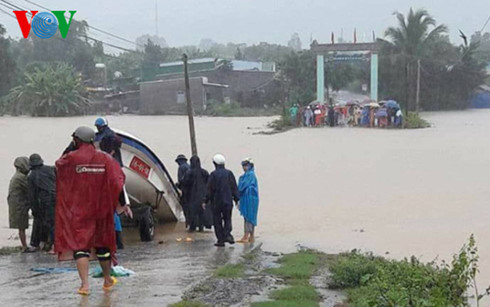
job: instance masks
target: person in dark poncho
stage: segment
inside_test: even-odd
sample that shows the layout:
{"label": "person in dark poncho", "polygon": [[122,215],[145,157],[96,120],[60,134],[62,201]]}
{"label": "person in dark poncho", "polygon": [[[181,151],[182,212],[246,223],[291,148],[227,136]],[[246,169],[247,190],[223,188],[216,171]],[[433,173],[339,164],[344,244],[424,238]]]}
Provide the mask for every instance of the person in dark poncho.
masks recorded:
{"label": "person in dark poncho", "polygon": [[33,227],[31,237],[31,246],[38,248],[51,248],[54,241],[54,221],[56,198],[56,176],[54,167],[44,165],[44,161],[39,154],[32,154],[29,158],[29,162],[31,170],[28,176],[28,187],[29,199],[34,219]]}
{"label": "person in dark poncho", "polygon": [[216,247],[223,247],[225,243],[234,244],[235,242],[233,236],[231,235],[232,227],[232,219],[233,201],[238,202],[239,198],[238,190],[235,177],[233,173],[225,168],[225,157],[220,154],[216,154],[213,158],[213,162],[215,166],[216,170],[211,173],[208,182],[208,190],[206,200],[211,202],[211,206],[213,213],[213,218],[214,228],[217,239]]}
{"label": "person in dark poncho", "polygon": [[210,174],[205,170],[201,168],[201,163],[199,157],[193,155],[190,160],[190,168],[185,175],[181,183],[183,186],[187,194],[189,212],[189,231],[192,232],[198,229],[201,233],[206,225],[209,229],[210,225],[209,217],[206,222],[205,209],[203,205],[206,196],[207,188],[207,182]]}
{"label": "person in dark poncho", "polygon": [[179,154],[176,159],[175,161],[178,165],[178,169],[177,180],[176,186],[180,189],[181,193],[181,201],[183,212],[184,212],[185,220],[186,227],[189,226],[189,210],[187,192],[183,185],[182,186],[182,182],[186,173],[190,170],[190,166],[187,162],[187,159],[185,155],[181,154]]}

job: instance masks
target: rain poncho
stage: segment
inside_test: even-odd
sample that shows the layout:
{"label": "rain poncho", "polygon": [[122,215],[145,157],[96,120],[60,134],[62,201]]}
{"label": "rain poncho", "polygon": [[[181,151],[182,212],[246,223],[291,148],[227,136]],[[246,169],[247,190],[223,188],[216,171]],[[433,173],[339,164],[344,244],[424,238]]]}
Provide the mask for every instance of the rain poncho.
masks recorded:
{"label": "rain poncho", "polygon": [[114,253],[116,249],[114,215],[123,186],[125,178],[121,168],[115,159],[95,149],[94,145],[82,144],[79,149],[63,156],[56,162],[57,172],[57,202],[56,219],[55,250],[58,254],[60,260],[71,259],[74,250],[91,250],[95,248],[108,248]]}
{"label": "rain poncho", "polygon": [[14,160],[14,165],[16,168],[16,172],[10,181],[8,194],[9,218],[9,227],[15,229],[28,229],[28,211],[30,207],[28,195],[28,184],[27,175],[29,171],[29,161],[27,157],[19,157]]}
{"label": "rain poncho", "polygon": [[196,227],[201,227],[205,226],[209,228],[212,224],[212,217],[210,220],[209,214],[205,215],[209,218],[205,218],[204,211],[202,207],[206,196],[207,188],[207,182],[210,174],[205,170],[201,168],[201,164],[200,160],[197,156],[193,156],[190,161],[191,163],[190,170],[185,175],[182,181],[182,185],[187,194],[187,198],[189,211],[189,224],[192,229]]}
{"label": "rain poncho", "polygon": [[94,142],[99,143],[99,148],[103,151],[112,155],[117,161],[123,167],[121,152],[120,148],[122,143],[121,139],[117,136],[115,132],[110,129],[109,127],[105,127],[101,132],[97,132],[95,138]]}
{"label": "rain poncho", "polygon": [[259,201],[258,188],[258,184],[256,176],[253,167],[252,167],[242,175],[239,179],[238,188],[240,196],[240,204],[239,208],[242,215],[246,221],[257,227],[257,216]]}
{"label": "rain poncho", "polygon": [[31,245],[37,247],[40,242],[48,242],[48,239],[52,239],[53,233],[56,198],[56,179],[55,168],[51,166],[43,165],[32,167],[28,177],[28,188],[30,205],[34,219],[31,240]]}

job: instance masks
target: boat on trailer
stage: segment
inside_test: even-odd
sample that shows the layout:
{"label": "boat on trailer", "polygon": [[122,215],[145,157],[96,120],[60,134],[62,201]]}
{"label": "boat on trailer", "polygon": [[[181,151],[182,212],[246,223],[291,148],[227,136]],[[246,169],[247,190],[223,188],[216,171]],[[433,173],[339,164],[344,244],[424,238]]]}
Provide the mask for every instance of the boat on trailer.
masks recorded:
{"label": "boat on trailer", "polygon": [[141,241],[149,241],[153,239],[155,222],[177,222],[183,220],[183,213],[180,198],[180,193],[170,175],[164,164],[158,157],[151,148],[138,138],[126,132],[119,130],[113,130],[120,138],[122,142],[121,149],[121,153],[123,165],[123,170],[126,176],[125,190],[134,213],[133,225],[139,226]]}

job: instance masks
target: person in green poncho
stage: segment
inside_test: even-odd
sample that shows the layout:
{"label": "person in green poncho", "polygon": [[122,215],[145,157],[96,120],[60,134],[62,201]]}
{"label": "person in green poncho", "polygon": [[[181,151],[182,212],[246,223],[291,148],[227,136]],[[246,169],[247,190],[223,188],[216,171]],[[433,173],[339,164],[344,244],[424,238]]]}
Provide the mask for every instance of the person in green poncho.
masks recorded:
{"label": "person in green poncho", "polygon": [[33,252],[35,249],[28,248],[26,240],[26,229],[28,229],[28,212],[30,208],[28,194],[28,184],[27,175],[29,172],[29,159],[26,157],[19,157],[15,159],[14,164],[16,171],[11,180],[10,180],[8,196],[9,216],[9,227],[12,229],[18,229],[19,233],[19,238],[21,242],[24,252]]}

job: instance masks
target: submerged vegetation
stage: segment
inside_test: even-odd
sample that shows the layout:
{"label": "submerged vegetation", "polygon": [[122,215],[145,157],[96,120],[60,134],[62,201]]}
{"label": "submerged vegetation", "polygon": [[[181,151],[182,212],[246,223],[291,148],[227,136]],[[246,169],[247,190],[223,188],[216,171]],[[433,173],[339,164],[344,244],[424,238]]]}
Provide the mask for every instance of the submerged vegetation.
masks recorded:
{"label": "submerged vegetation", "polygon": [[228,103],[212,102],[208,104],[206,109],[203,113],[204,115],[218,117],[245,117],[268,116],[272,116],[280,114],[280,110],[276,107],[268,108],[257,108],[241,107],[239,103],[235,101]]}

